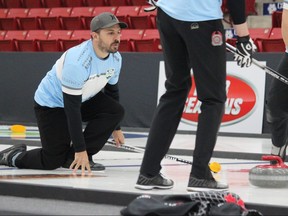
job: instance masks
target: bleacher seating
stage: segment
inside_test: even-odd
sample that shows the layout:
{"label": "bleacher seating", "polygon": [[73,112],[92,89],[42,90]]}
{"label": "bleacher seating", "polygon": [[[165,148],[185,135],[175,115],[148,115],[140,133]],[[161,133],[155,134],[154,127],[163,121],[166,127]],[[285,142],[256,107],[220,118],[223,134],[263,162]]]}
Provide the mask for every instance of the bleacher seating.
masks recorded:
{"label": "bleacher seating", "polygon": [[62,24],[62,17],[69,17],[72,10],[72,8],[70,7],[55,7],[51,8],[48,16],[47,17],[43,17],[45,16],[39,18],[41,29],[52,30],[59,30],[64,29],[63,25]]}
{"label": "bleacher seating", "polygon": [[69,16],[61,17],[62,27],[62,29],[70,30],[79,29],[89,29],[89,26],[86,26],[85,18],[87,18],[92,17],[92,13],[94,9],[94,7],[73,7],[71,13]]}
{"label": "bleacher seating", "polygon": [[59,7],[63,7],[64,5],[62,4],[62,0],[42,0],[42,3],[43,7],[50,8]]}
{"label": "bleacher seating", "polygon": [[129,0],[106,0],[106,5],[109,6],[126,6],[130,5],[129,2]]}
{"label": "bleacher seating", "polygon": [[40,21],[39,18],[42,17],[48,17],[50,10],[50,8],[31,8],[28,13],[27,16],[27,17],[18,18],[18,24],[20,29],[25,30],[34,30],[41,29]]}
{"label": "bleacher seating", "polygon": [[145,12],[144,9],[147,6],[141,6],[140,10],[139,10],[138,14],[130,14],[129,17],[130,27],[134,29],[151,29],[156,28],[156,10],[151,12]]}
{"label": "bleacher seating", "polygon": [[27,8],[41,8],[43,7],[42,0],[22,0],[22,7]]}
{"label": "bleacher seating", "polygon": [[2,0],[2,3],[3,7],[8,8],[21,8],[23,7],[22,2],[22,0]]}
{"label": "bleacher seating", "polygon": [[139,52],[161,52],[162,50],[161,43],[160,45],[160,40],[159,31],[156,29],[146,29],[144,33],[143,32],[143,37],[140,39],[134,39],[132,40],[134,45],[134,51]]}
{"label": "bleacher seating", "polygon": [[106,0],[96,0],[98,1],[92,0],[84,0],[84,4],[87,6],[95,7],[102,6],[108,6],[106,4]]}
{"label": "bleacher seating", "polygon": [[274,11],[272,14],[272,27],[281,27],[282,17],[282,11]]}
{"label": "bleacher seating", "polygon": [[5,8],[0,8],[0,18],[6,18],[9,11],[9,9]]}
{"label": "bleacher seating", "polygon": [[130,0],[130,4],[129,2],[130,5],[140,6],[145,5],[149,5],[147,1],[148,0]]}
{"label": "bleacher seating", "polygon": [[24,39],[20,39],[16,40],[16,43],[17,51],[38,51],[38,47],[37,40],[45,40],[47,39],[49,34],[49,30],[29,30]]}
{"label": "bleacher seating", "polygon": [[81,0],[62,0],[62,5],[65,7],[84,7],[85,5],[83,1]]}
{"label": "bleacher seating", "polygon": [[282,36],[282,32],[280,27],[274,27],[276,28],[271,28],[271,30],[269,36],[270,39],[280,39],[284,38]]}
{"label": "bleacher seating", "polygon": [[257,38],[269,38],[271,31],[271,29],[269,28],[250,28],[249,31],[250,36],[254,41]]}
{"label": "bleacher seating", "polygon": [[27,31],[11,30],[7,31],[6,32],[3,39],[1,40],[0,41],[0,50],[3,51],[18,51],[17,48],[16,44],[16,40],[21,39],[19,40],[25,39],[26,35],[27,35]]}
{"label": "bleacher seating", "polygon": [[[143,10],[148,5],[147,0],[0,0],[0,51],[63,51],[82,42],[90,38],[90,23],[92,18],[98,14],[106,11],[115,14],[120,21],[125,21],[128,25],[128,29],[123,29],[119,51],[134,52],[162,52],[159,34],[156,24],[156,17],[157,11],[153,11],[148,13]],[[283,51],[283,41],[280,26],[281,28],[282,11],[277,11],[272,14],[272,28],[250,28],[250,35],[257,46],[259,52],[278,51]],[[257,15],[255,0],[246,0],[246,15]],[[226,0],[223,0],[222,10],[224,14],[228,14],[227,4]],[[236,41],[235,38],[228,38],[226,42],[235,45]],[[22,38],[24,32],[28,33]],[[269,43],[273,44],[270,47]]]}
{"label": "bleacher seating", "polygon": [[0,31],[0,40],[3,40],[5,36],[6,32],[7,31],[1,30]]}
{"label": "bleacher seating", "polygon": [[121,33],[121,40],[119,48],[119,51],[127,52],[131,52],[136,50],[135,49],[134,45],[133,40],[141,40],[143,36],[144,30],[140,29],[123,29]]}
{"label": "bleacher seating", "polygon": [[125,22],[128,24],[129,28],[132,28],[130,20],[131,15],[132,16],[136,16],[138,15],[140,10],[140,6],[119,6],[117,9],[115,14],[120,21]]}
{"label": "bleacher seating", "polygon": [[18,21],[20,18],[27,17],[29,10],[30,9],[24,8],[10,8],[7,13],[6,17],[4,17],[0,18],[0,29],[3,30],[20,30],[20,27]]}
{"label": "bleacher seating", "polygon": [[285,50],[285,45],[283,39],[272,38],[268,38],[264,39],[262,38],[258,38],[260,39],[256,39],[257,46],[259,47],[259,51],[262,52],[284,52]]}

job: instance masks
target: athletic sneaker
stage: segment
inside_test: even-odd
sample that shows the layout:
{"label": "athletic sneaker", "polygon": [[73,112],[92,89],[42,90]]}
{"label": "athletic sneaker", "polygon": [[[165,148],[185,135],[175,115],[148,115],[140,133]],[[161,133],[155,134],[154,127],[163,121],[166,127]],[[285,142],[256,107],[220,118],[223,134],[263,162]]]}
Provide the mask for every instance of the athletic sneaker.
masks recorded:
{"label": "athletic sneaker", "polygon": [[5,165],[11,167],[12,167],[12,160],[13,156],[19,153],[26,151],[27,147],[25,144],[16,144],[11,147],[4,150],[0,152],[0,165]]}
{"label": "athletic sneaker", "polygon": [[228,190],[228,185],[223,183],[217,182],[214,178],[212,179],[198,179],[194,177],[190,176],[188,185],[187,190],[188,191],[224,191]]}
{"label": "athletic sneaker", "polygon": [[[105,166],[99,163],[95,163],[94,161],[90,160],[89,162],[91,170],[92,171],[101,171],[105,170]],[[72,159],[68,159],[65,163],[65,164],[61,166],[64,168],[69,168],[73,161]],[[81,169],[81,167],[78,168]]]}
{"label": "athletic sneaker", "polygon": [[154,177],[149,178],[144,176],[145,175],[140,174],[136,183],[135,188],[145,190],[151,190],[155,188],[160,189],[168,189],[172,188],[174,184],[173,180],[167,178],[160,173]]}

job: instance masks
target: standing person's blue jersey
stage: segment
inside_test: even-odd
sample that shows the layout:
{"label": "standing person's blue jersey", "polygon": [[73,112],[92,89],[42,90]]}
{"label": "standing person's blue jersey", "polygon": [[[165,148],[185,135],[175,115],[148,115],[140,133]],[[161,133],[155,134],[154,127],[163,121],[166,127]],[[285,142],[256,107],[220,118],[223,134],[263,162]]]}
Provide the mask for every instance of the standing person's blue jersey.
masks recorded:
{"label": "standing person's blue jersey", "polygon": [[222,19],[223,15],[222,11],[221,10],[222,0],[158,0],[157,5],[159,7],[166,13],[168,14],[175,19],[185,21],[202,21],[211,20]]}

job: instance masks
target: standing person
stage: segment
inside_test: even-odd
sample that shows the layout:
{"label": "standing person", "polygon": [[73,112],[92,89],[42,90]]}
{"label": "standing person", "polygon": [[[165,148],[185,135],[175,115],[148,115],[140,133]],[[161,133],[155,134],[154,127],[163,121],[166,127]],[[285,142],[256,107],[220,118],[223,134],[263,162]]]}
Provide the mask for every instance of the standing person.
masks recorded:
{"label": "standing person", "polygon": [[[273,79],[271,83],[270,89],[267,97],[266,104],[266,111],[267,121],[271,129],[271,133],[272,145],[271,154],[280,156],[285,162],[286,150],[288,143],[288,86],[277,79]],[[283,8],[281,29],[283,38],[286,48],[286,50],[282,58],[278,67],[278,72],[284,76],[288,77],[288,0],[284,0]]]}
{"label": "standing person", "polygon": [[[124,115],[124,108],[118,103],[119,98],[118,83],[122,62],[122,58],[118,51],[120,40],[121,29],[127,27],[127,23],[119,22],[116,16],[110,13],[106,12],[93,18],[90,25],[91,33],[91,39],[85,41],[79,45],[67,50],[56,62],[52,68],[42,80],[36,91],[34,98],[35,102],[34,108],[41,138],[42,148],[26,151],[26,145],[13,146],[1,152],[0,153],[0,164],[21,168],[50,170],[62,167],[73,169],[74,174],[78,169],[82,170],[83,176],[87,169],[89,174],[93,170],[104,170],[105,168],[102,164],[94,163],[92,159],[93,155],[100,151],[112,133],[112,135],[118,146],[124,143],[124,137],[119,124]],[[83,133],[82,129],[82,121],[87,123]]]}
{"label": "standing person", "polygon": [[[207,190],[223,190],[228,188],[228,185],[217,182],[213,177],[208,165],[212,155],[216,141],[218,131],[224,110],[224,106],[226,99],[226,60],[225,37],[224,29],[222,23],[223,15],[221,9],[221,1],[217,0],[208,0],[204,1],[194,0],[187,1],[183,0],[172,1],[166,0],[159,0],[154,4],[158,7],[157,18],[157,25],[160,35],[165,63],[165,70],[167,79],[165,83],[166,91],[161,97],[158,105],[154,114],[138,179],[135,187],[139,189],[147,190],[155,188],[168,189],[173,187],[174,182],[161,174],[161,161],[167,152],[170,146],[178,127],[187,97],[191,87],[191,67],[195,78],[198,100],[202,101],[201,112],[199,115],[195,147],[193,158],[193,163],[187,189],[188,191]],[[237,52],[244,56],[236,55],[235,57],[238,63],[242,67],[251,65],[252,46],[246,21],[245,10],[245,0],[228,0],[228,4],[237,34]]]}

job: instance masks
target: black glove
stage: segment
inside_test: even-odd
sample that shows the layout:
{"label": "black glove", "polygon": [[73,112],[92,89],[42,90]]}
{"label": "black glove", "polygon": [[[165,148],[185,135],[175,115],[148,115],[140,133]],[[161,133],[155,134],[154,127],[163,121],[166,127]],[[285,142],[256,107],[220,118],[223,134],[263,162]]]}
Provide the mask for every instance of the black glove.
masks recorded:
{"label": "black glove", "polygon": [[252,54],[256,47],[253,42],[248,35],[248,36],[241,37],[237,37],[236,48],[236,53],[234,56],[234,60],[237,61],[238,66],[242,67],[246,66],[247,67],[251,66],[252,62]]}

